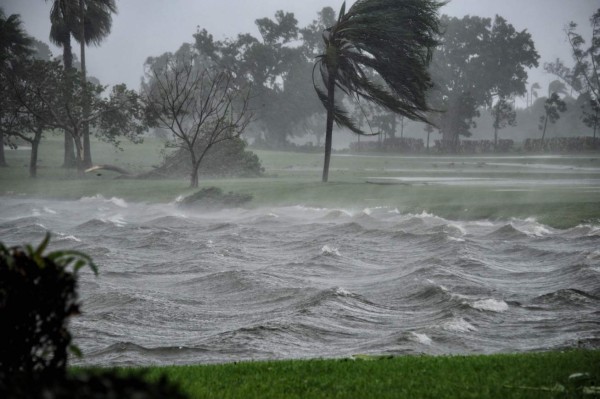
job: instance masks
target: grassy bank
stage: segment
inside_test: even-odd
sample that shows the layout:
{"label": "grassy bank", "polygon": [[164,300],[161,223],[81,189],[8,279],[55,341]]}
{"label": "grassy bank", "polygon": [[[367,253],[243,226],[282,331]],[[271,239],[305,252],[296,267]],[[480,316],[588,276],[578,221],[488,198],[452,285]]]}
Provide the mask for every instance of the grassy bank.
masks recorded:
{"label": "grassy bank", "polygon": [[[531,354],[481,356],[360,358],[354,359],[264,362],[212,365],[144,368],[149,379],[155,379],[164,373],[172,381],[176,382],[193,398],[441,398],[548,398],[599,397],[600,392],[596,386],[600,385],[600,351],[571,351]],[[579,373],[585,374],[579,377],[568,377]]]}
{"label": "grassy bank", "polygon": [[[560,228],[571,227],[583,223],[598,223],[600,219],[600,188],[586,185],[584,180],[600,179],[600,154],[571,157],[507,157],[359,156],[333,155],[330,184],[319,183],[323,155],[265,151],[256,151],[266,170],[266,177],[251,179],[203,179],[201,187],[216,186],[228,191],[252,194],[254,199],[250,206],[275,206],[302,205],[318,207],[340,207],[359,210],[366,207],[387,206],[406,212],[420,213],[424,211],[451,219],[501,219],[534,217],[543,223]],[[0,169],[0,195],[27,196],[73,199],[100,194],[106,197],[116,196],[132,201],[169,202],[179,196],[191,193],[186,179],[172,180],[152,180],[118,179],[114,173],[105,171],[89,174],[82,178],[74,172],[60,168],[62,144],[59,138],[49,138],[41,146],[39,178],[34,180],[27,177],[27,160],[29,152],[25,150],[6,151],[10,167]],[[94,142],[94,161],[99,164],[114,164],[136,173],[149,169],[160,162],[161,143],[156,140],[148,140],[142,145],[125,144],[124,151],[117,151],[105,143]],[[425,179],[414,183],[392,184],[376,184],[389,177]],[[465,184],[442,185],[428,182],[429,178],[464,179]],[[498,186],[495,182],[508,179],[515,181],[515,186]],[[488,179],[488,184],[467,184],[470,179]],[[568,184],[553,184],[557,179]],[[542,174],[537,166],[546,166]]]}

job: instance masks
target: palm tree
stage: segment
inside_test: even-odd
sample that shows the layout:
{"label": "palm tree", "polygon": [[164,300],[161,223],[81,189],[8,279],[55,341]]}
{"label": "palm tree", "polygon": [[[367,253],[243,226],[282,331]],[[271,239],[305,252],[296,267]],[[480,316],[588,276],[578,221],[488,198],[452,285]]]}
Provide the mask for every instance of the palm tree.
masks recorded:
{"label": "palm tree", "polygon": [[[4,12],[0,7],[0,73],[2,73],[7,62],[13,61],[18,58],[30,55],[33,51],[31,48],[33,41],[21,27],[22,23],[18,14],[13,14],[6,18]],[[3,126],[0,126],[0,166],[3,167],[7,166],[4,151],[4,131]],[[2,103],[4,98],[0,98],[0,115],[5,108]],[[5,86],[1,82],[0,86]]]}
{"label": "palm tree", "polygon": [[[90,44],[99,45],[102,40],[109,34],[112,24],[112,13],[117,13],[117,9],[115,0],[71,0],[78,1],[79,11],[79,29],[74,31],[74,37],[80,43],[81,79],[82,86],[86,86],[86,70],[85,47]],[[91,149],[89,134],[89,124],[84,123],[83,128],[83,161],[85,167],[92,167]],[[84,99],[84,115],[89,112],[88,99]]]}
{"label": "palm tree", "polygon": [[[87,82],[85,64],[85,47],[90,44],[99,45],[106,36],[110,33],[110,29],[112,25],[112,14],[117,12],[117,6],[114,0],[78,0],[79,4],[79,30],[74,34],[75,40],[79,41],[81,64],[81,85],[85,86]],[[83,129],[83,162],[85,167],[88,168],[92,166],[92,152],[90,144],[90,129],[88,124],[84,122]],[[84,110],[89,109],[88,100],[84,98]]]}
{"label": "palm tree", "polygon": [[[71,36],[80,43],[81,56],[82,84],[86,82],[85,46],[91,44],[98,45],[110,32],[112,21],[112,13],[116,13],[117,9],[114,0],[53,0],[50,16],[52,24],[50,35],[51,41],[63,48],[63,62],[66,70],[72,69],[72,58]],[[72,138],[65,132],[65,166],[74,166],[75,158]],[[91,166],[91,151],[89,141],[89,129],[86,125],[84,129],[84,163]]]}
{"label": "palm tree", "polygon": [[[444,3],[433,0],[357,0],[347,12],[345,1],[342,6],[336,24],[324,31],[325,52],[317,57],[315,68],[319,68],[325,91],[315,83],[315,89],[327,112],[325,158],[322,180],[327,183],[331,153],[333,122],[347,127],[358,134],[365,134],[349,117],[344,109],[334,101],[336,88],[358,100],[362,98],[407,118],[427,122],[425,112],[429,110],[425,98],[425,93],[432,83],[427,69],[433,50],[438,44],[437,38],[440,33],[438,11]],[[374,73],[375,79],[369,78]]]}
{"label": "palm tree", "polygon": [[[77,4],[72,0],[53,0],[50,14],[51,28],[49,37],[50,41],[63,49],[63,62],[65,70],[70,71],[73,67],[73,58],[71,42],[71,37],[73,30],[78,24],[77,20],[78,12]],[[72,168],[76,166],[76,159],[74,151],[74,140],[66,130],[64,133],[64,152],[63,167],[68,168]]]}
{"label": "palm tree", "polygon": [[[63,63],[65,70],[70,71],[73,67],[73,50],[71,46],[71,36],[73,32],[73,28],[77,25],[77,20],[78,10],[75,3],[71,0],[52,0],[52,7],[50,10],[50,41],[63,49]],[[69,132],[65,131],[63,167],[68,168],[74,168],[76,165],[74,141]]]}

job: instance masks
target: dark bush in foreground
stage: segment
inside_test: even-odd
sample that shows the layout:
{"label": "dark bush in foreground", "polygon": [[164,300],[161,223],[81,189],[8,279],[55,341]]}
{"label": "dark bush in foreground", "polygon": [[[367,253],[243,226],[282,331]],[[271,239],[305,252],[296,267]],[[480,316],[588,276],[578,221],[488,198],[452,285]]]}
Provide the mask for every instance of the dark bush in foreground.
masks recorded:
{"label": "dark bush in foreground", "polygon": [[[67,351],[71,341],[71,336],[67,328],[68,318],[79,312],[76,289],[76,273],[83,265],[90,264],[95,271],[95,267],[87,256],[73,252],[54,252],[44,256],[43,252],[48,244],[48,236],[36,250],[30,246],[7,248],[0,243],[0,325],[3,337],[0,341],[0,372],[6,376],[21,374],[25,375],[64,372],[67,361]],[[73,272],[66,269],[73,264]]]}
{"label": "dark bush in foreground", "polygon": [[95,273],[98,269],[87,255],[73,251],[58,251],[43,255],[49,241],[49,234],[38,248],[28,246],[7,248],[0,242],[0,399],[52,399],[83,398],[87,399],[132,398],[140,399],[185,398],[174,385],[163,379],[155,383],[146,382],[141,376],[119,376],[114,371],[92,374],[81,373],[68,377],[66,371],[69,347],[78,353],[76,347],[71,346],[71,335],[68,329],[68,318],[79,313],[77,290],[77,271],[85,266],[90,266]]}
{"label": "dark bush in foreground", "polygon": [[100,373],[81,373],[73,376],[51,379],[46,378],[40,379],[36,378],[24,379],[17,382],[11,381],[9,387],[2,387],[0,381],[0,394],[3,390],[7,394],[2,398],[19,399],[31,399],[35,398],[52,399],[136,399],[184,399],[188,398],[179,389],[177,385],[171,383],[164,377],[153,383],[145,381],[141,375],[127,376],[118,375],[116,371],[105,371]]}

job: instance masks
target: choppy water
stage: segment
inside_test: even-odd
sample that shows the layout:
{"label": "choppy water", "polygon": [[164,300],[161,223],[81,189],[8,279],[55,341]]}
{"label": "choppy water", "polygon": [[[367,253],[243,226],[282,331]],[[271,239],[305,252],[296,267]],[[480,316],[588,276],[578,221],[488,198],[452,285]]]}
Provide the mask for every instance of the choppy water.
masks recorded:
{"label": "choppy water", "polygon": [[73,321],[72,330],[86,357],[74,363],[109,365],[142,364],[175,364],[259,359],[341,357],[359,353],[394,354],[452,354],[514,352],[581,347],[600,348],[600,226],[584,225],[560,231],[529,220],[457,222],[426,214],[401,214],[393,209],[338,210],[294,207],[202,213],[180,210],[174,205],[147,205],[99,197],[70,201],[50,201],[3,198],[0,204],[0,239],[8,245],[41,241],[47,229],[54,232],[53,248],[71,248],[89,253],[100,267],[100,277],[84,271],[80,284],[84,314]]}

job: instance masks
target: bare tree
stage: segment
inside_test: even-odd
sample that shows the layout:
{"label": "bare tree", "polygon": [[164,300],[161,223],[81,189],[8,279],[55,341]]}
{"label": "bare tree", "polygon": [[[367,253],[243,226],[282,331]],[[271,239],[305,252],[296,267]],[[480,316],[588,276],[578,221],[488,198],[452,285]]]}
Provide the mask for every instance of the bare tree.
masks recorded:
{"label": "bare tree", "polygon": [[143,84],[142,95],[146,103],[149,117],[155,127],[169,130],[174,136],[174,146],[189,152],[191,161],[190,168],[190,187],[198,187],[198,170],[205,156],[213,146],[224,141],[238,138],[252,119],[252,114],[249,108],[250,90],[236,86],[233,74],[226,70],[219,70],[209,65],[197,55],[189,51],[181,51],[174,55],[168,53],[150,62],[147,73],[149,80]]}

